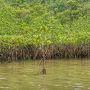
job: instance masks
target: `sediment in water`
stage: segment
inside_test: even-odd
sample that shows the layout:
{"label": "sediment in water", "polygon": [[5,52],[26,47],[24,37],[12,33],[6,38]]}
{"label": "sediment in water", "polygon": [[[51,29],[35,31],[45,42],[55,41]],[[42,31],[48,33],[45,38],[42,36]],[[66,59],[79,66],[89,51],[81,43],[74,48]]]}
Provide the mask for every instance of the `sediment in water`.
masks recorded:
{"label": "sediment in water", "polygon": [[[44,57],[46,59],[53,59],[68,58],[90,58],[90,44],[84,44],[80,45],[59,45],[61,46],[57,45],[52,45],[40,47],[41,46],[29,45],[25,46],[27,47],[22,47],[18,46],[6,48],[2,47],[0,49],[0,61],[6,61],[19,60],[34,59],[42,59]],[[42,50],[43,48],[43,52]]]}

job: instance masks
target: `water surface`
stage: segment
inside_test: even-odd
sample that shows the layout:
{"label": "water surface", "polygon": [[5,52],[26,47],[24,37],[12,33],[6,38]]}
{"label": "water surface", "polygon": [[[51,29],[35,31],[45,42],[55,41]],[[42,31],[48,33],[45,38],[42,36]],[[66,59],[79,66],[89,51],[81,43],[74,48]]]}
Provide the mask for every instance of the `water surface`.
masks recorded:
{"label": "water surface", "polygon": [[27,61],[18,62],[6,63],[0,64],[0,90],[90,90],[90,60],[47,60],[45,63],[45,68],[46,66],[47,73],[46,75],[42,75],[41,73],[42,67],[42,62],[40,60],[36,61],[26,60]]}

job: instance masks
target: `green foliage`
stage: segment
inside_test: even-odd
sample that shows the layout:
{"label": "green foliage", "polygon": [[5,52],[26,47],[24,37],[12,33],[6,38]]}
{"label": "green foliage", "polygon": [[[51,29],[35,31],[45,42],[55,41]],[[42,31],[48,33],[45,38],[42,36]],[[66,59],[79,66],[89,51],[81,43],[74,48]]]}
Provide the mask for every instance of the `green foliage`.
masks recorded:
{"label": "green foliage", "polygon": [[0,3],[0,45],[6,47],[11,47],[19,45],[22,46],[26,46],[32,44],[39,46],[37,45],[42,45],[59,44],[57,45],[64,44],[85,44],[90,43],[90,1],[88,0],[1,0]]}

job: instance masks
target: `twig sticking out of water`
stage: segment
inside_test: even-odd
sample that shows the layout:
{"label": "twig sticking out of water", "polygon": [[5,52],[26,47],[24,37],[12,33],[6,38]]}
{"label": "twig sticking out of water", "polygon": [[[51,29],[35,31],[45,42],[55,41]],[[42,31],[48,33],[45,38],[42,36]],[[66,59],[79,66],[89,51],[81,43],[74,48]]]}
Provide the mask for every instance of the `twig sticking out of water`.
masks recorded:
{"label": "twig sticking out of water", "polygon": [[43,62],[43,66],[42,73],[43,75],[46,74],[45,63],[45,52],[46,54],[45,49],[43,46],[42,48],[43,60],[42,58]]}

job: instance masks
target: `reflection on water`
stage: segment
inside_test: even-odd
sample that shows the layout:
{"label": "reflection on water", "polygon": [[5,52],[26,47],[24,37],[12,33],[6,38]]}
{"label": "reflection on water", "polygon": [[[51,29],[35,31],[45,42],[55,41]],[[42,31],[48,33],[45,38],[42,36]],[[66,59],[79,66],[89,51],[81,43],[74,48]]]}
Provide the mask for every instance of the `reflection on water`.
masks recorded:
{"label": "reflection on water", "polygon": [[0,64],[0,90],[90,90],[90,60],[46,60],[46,66],[47,74],[45,75],[43,75],[40,73],[42,69],[42,63],[41,65],[40,61],[26,61],[18,62],[6,63]]}

